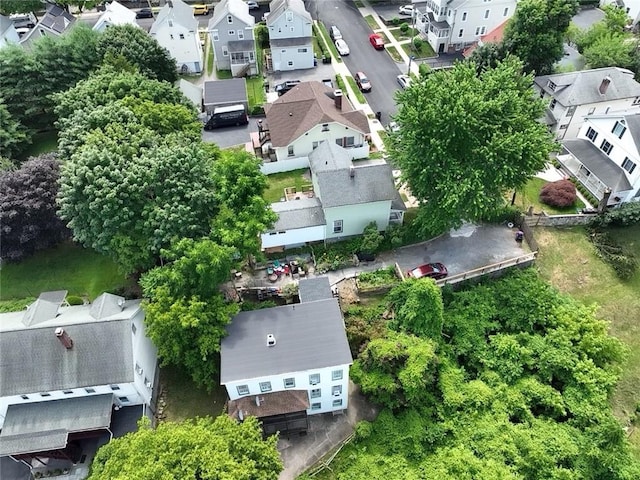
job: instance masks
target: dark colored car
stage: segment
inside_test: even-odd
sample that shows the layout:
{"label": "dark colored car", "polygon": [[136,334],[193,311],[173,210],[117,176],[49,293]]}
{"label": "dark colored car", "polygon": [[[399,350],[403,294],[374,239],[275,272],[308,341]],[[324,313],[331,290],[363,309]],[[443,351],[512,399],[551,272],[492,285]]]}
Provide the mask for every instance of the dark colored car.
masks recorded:
{"label": "dark colored car", "polygon": [[448,274],[447,268],[441,263],[430,263],[421,265],[407,272],[407,276],[413,278],[418,278],[427,277],[432,278],[437,280],[440,279],[445,278]]}
{"label": "dark colored car", "polygon": [[292,80],[290,81],[286,81],[282,83],[275,86],[275,91],[277,92],[280,97],[296,86],[302,82],[299,80]]}
{"label": "dark colored car", "polygon": [[384,41],[382,37],[378,34],[373,34],[369,35],[369,40],[372,46],[377,50],[382,50],[385,48],[384,45]]}
{"label": "dark colored car", "polygon": [[367,262],[374,261],[375,259],[375,254],[364,252],[357,252],[356,255],[359,261],[362,262]]}
{"label": "dark colored car", "polygon": [[153,14],[150,8],[143,8],[138,11],[135,17],[139,19],[144,18],[153,18]]}
{"label": "dark colored car", "polygon": [[372,88],[371,84],[366,75],[362,72],[357,72],[354,77],[356,83],[361,92],[370,92]]}

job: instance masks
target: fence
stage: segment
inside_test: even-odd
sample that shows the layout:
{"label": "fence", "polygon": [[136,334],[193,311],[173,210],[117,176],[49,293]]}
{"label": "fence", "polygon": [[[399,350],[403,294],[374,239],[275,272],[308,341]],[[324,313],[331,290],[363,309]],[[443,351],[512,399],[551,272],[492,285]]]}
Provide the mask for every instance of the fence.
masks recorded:
{"label": "fence", "polygon": [[496,276],[500,276],[505,269],[517,266],[518,267],[524,267],[532,265],[537,255],[537,250],[508,260],[482,267],[459,274],[450,276],[435,282],[439,286],[443,286],[448,284],[453,285],[468,280],[487,275]]}
{"label": "fence", "polygon": [[555,215],[551,216],[543,215],[528,216],[524,217],[524,223],[529,226],[533,227],[537,226],[546,227],[571,226],[586,225],[592,221],[595,216],[592,214],[575,214],[571,215]]}

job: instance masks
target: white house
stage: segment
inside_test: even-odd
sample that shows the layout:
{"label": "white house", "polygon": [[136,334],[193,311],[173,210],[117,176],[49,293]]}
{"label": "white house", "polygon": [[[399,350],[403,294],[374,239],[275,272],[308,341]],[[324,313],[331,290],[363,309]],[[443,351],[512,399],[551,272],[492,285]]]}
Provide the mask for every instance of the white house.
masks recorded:
{"label": "white house", "polygon": [[313,22],[310,14],[306,10],[302,0],[272,0],[270,4],[270,11],[266,20],[270,41],[270,57],[267,61],[272,71],[286,71],[313,68],[315,64],[314,59],[312,26]]}
{"label": "white house", "polygon": [[362,234],[365,227],[371,222],[376,222],[379,231],[385,231],[390,223],[402,223],[405,206],[394,184],[391,167],[383,160],[367,160],[354,164],[348,150],[331,142],[322,142],[309,156],[312,186],[301,192],[288,192],[283,195],[283,201],[272,204],[271,208],[277,213],[278,219],[271,230],[261,235],[262,249],[277,249],[298,247],[308,242],[321,241],[329,241]]}
{"label": "white house", "polygon": [[601,0],[600,3],[602,5],[606,5],[608,4],[624,9],[629,17],[631,22],[631,25],[635,26],[640,19],[640,1],[636,0]]}
{"label": "white house", "polygon": [[576,139],[563,141],[564,152],[557,157],[564,169],[574,176],[598,199],[604,198],[606,189],[610,192],[608,204],[614,205],[626,202],[640,200],[640,123],[640,111],[635,111],[612,112],[605,114],[594,114],[586,117]]}
{"label": "white house", "polygon": [[88,305],[70,306],[66,303],[66,291],[44,292],[24,311],[0,314],[0,364],[2,368],[0,379],[0,455],[23,459],[37,457],[68,458],[77,461],[78,455],[74,442],[78,437],[87,438],[109,432],[112,411],[131,406],[151,407],[158,372],[156,348],[145,334],[144,316],[139,300],[130,301],[105,292]]}
{"label": "white house", "polygon": [[129,9],[114,0],[112,2],[107,4],[105,10],[93,27],[92,29],[99,32],[103,32],[107,28],[111,26],[131,24],[129,25],[139,26],[136,21],[136,12]]}
{"label": "white house", "polygon": [[534,89],[538,92],[540,97],[549,102],[546,114],[546,122],[552,132],[556,134],[558,139],[571,139],[576,137],[587,115],[600,114],[632,108],[638,108],[640,104],[640,83],[634,80],[634,75],[631,71],[615,67],[602,68],[566,73],[539,76],[534,79]]}
{"label": "white house", "polygon": [[241,0],[223,0],[216,6],[213,17],[209,20],[208,28],[211,44],[214,51],[215,70],[230,70],[233,77],[242,77],[246,75],[255,75],[259,73],[254,33],[255,19],[249,12],[247,4]]}
{"label": "white house", "polygon": [[198,30],[198,21],[194,16],[192,6],[185,3],[181,0],[168,0],[160,11],[149,32],[158,42],[162,47],[166,48],[176,61],[178,70],[182,73],[200,73],[203,69],[203,51]]}
{"label": "white house", "polygon": [[309,154],[324,141],[337,144],[347,149],[353,159],[367,158],[369,153],[368,137],[370,130],[367,116],[361,111],[355,110],[340,90],[333,90],[320,82],[313,81],[301,83],[272,103],[265,105],[266,119],[259,123],[259,131],[252,136],[253,149],[256,154],[264,159],[261,169],[263,173],[268,174],[309,167]]}
{"label": "white house", "polygon": [[10,44],[17,44],[21,41],[18,33],[11,18],[0,14],[0,48]]}
{"label": "white house", "polygon": [[425,7],[418,7],[415,17],[415,26],[427,40],[436,53],[443,53],[462,50],[478,41],[481,37],[494,29],[514,15],[516,8],[517,0],[427,0]]}
{"label": "white house", "polygon": [[225,386],[229,397],[229,415],[240,420],[250,415],[260,418],[265,433],[303,431],[307,429],[307,415],[341,411],[348,407],[349,367],[353,362],[346,335],[344,322],[337,299],[332,296],[328,277],[299,280],[299,294],[301,303],[238,313],[227,327],[227,335],[221,342],[221,384]]}
{"label": "white house", "polygon": [[20,42],[23,47],[29,48],[34,40],[43,36],[52,36],[56,37],[62,35],[70,29],[76,20],[74,16],[59,6],[51,4],[47,4],[47,8],[46,12],[40,19],[36,26],[21,38]]}

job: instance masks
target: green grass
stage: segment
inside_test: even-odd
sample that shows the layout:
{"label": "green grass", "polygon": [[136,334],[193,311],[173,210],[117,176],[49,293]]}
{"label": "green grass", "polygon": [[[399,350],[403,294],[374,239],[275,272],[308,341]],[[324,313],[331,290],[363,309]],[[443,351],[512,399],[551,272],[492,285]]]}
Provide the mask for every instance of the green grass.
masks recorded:
{"label": "green grass", "polygon": [[222,386],[218,386],[211,394],[196,386],[188,375],[181,369],[171,366],[161,367],[160,374],[160,381],[163,386],[166,404],[164,412],[166,416],[165,421],[173,421],[178,422],[190,418],[208,416],[216,417],[222,413],[227,398],[226,389]]}
{"label": "green grass", "polygon": [[[517,192],[515,206],[525,213],[530,206],[534,206],[534,212],[539,213],[543,210],[549,215],[564,214],[573,214],[586,206],[578,197],[574,206],[565,208],[559,208],[550,206],[542,203],[539,199],[539,194],[542,187],[549,182],[540,178],[534,177],[529,180],[523,189]],[[510,202],[512,193],[508,193]]]}
{"label": "green grass", "polygon": [[0,291],[0,300],[17,299],[28,297],[37,297],[42,291],[61,290],[68,290],[69,294],[80,296],[87,295],[91,300],[103,292],[126,286],[129,282],[110,258],[68,242],[51,249],[41,251],[19,263],[8,263],[2,266],[2,281]]}
{"label": "green grass", "polygon": [[58,132],[54,130],[50,131],[37,133],[32,137],[32,142],[25,150],[20,157],[21,160],[25,160],[29,157],[39,155],[43,153],[51,152],[57,150]]}
{"label": "green grass", "polygon": [[380,29],[380,27],[378,23],[374,18],[372,15],[368,15],[364,17],[365,20],[372,30],[376,30]]}
{"label": "green grass", "polygon": [[433,49],[427,41],[422,41],[420,50],[416,50],[413,46],[411,42],[400,45],[408,56],[413,56],[417,59],[434,57],[435,53]]}
{"label": "green grass", "polygon": [[386,46],[386,50],[395,62],[402,63],[403,59],[400,54],[397,50],[395,46]]}
{"label": "green grass", "polygon": [[363,94],[358,87],[353,77],[349,75],[350,76],[346,76],[346,79],[354,93],[358,102],[362,104],[366,104],[368,102],[367,101]]}
{"label": "green grass", "polygon": [[268,176],[268,180],[269,184],[262,197],[268,202],[273,203],[279,202],[284,195],[284,189],[288,187],[296,187],[297,189],[301,189],[303,185],[309,185],[309,180],[304,178],[303,175],[308,169],[300,169],[292,171],[273,174]]}
{"label": "green grass", "polygon": [[257,105],[263,105],[266,101],[266,96],[263,83],[265,82],[262,76],[254,76],[246,79],[247,85],[247,89],[249,109],[251,111],[252,108]]}
{"label": "green grass", "polygon": [[207,40],[206,44],[207,48],[206,53],[206,69],[207,73],[209,76],[213,73],[214,65],[214,50],[211,45]]}
{"label": "green grass", "polygon": [[217,70],[216,73],[216,78],[219,79],[229,79],[233,78],[231,71],[232,70]]}
{"label": "green grass", "polygon": [[322,37],[322,41],[324,41],[324,43],[328,48],[332,55],[335,61],[342,62],[342,59],[337,50],[333,42],[331,41],[330,36],[326,28],[323,23],[317,23],[319,32]]}

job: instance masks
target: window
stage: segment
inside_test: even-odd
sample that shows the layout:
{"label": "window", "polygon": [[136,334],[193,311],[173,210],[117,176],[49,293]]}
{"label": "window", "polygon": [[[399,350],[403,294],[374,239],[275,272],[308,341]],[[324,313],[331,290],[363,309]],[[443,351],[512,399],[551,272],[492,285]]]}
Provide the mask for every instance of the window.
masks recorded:
{"label": "window", "polygon": [[118,400],[123,403],[128,403],[129,401],[128,397],[124,396],[120,397],[118,397]]}
{"label": "window", "polygon": [[340,396],[342,393],[342,385],[336,385],[332,387],[332,396]]}
{"label": "window", "polygon": [[312,399],[315,398],[320,398],[321,396],[321,389],[319,388],[317,389],[312,389],[310,395]]}
{"label": "window", "polygon": [[595,108],[590,108],[588,112],[588,115],[592,115],[595,111]]}
{"label": "window", "polygon": [[311,406],[311,410],[316,410],[321,409],[321,403],[312,403]]}
{"label": "window", "polygon": [[152,384],[151,381],[148,380],[146,376],[144,379],[144,383],[147,388],[152,388]]}
{"label": "window", "polygon": [[552,111],[555,107],[557,103],[557,101],[558,100],[554,99],[550,102],[549,107]]}
{"label": "window", "polygon": [[65,390],[64,389],[63,394],[67,395],[69,394],[73,394],[73,390]]}
{"label": "window", "polygon": [[85,388],[86,393],[95,393],[95,389],[93,388]]}
{"label": "window", "polygon": [[235,30],[229,30],[228,32],[228,36],[235,36]]}
{"label": "window", "polygon": [[577,107],[576,106],[572,106],[567,109],[566,117],[567,116],[573,116],[575,112]]}
{"label": "window", "polygon": [[174,38],[173,34],[170,34],[170,39],[173,40]]}
{"label": "window", "polygon": [[21,395],[21,399],[26,400],[27,400],[30,398],[26,395]]}
{"label": "window", "polygon": [[477,28],[476,26],[475,34],[476,36],[485,34],[486,30],[486,27],[484,26],[478,26]]}
{"label": "window", "polygon": [[596,138],[597,138],[598,134],[593,128],[589,127],[586,133],[587,138],[588,138],[593,142],[595,142]]}
{"label": "window", "polygon": [[312,374],[310,375],[309,376],[309,384],[312,385],[316,385],[320,383],[320,374]]}
{"label": "window", "polygon": [[333,233],[342,233],[343,231],[343,220],[335,220],[333,223]]}
{"label": "window", "polygon": [[227,22],[230,24],[234,23],[233,22],[233,17],[230,15],[228,15],[227,18]]}
{"label": "window", "polygon": [[240,385],[236,387],[238,395],[247,395],[249,394],[249,390],[248,385]]}
{"label": "window", "polygon": [[133,334],[135,335],[137,331],[137,327],[132,322],[131,329]]}
{"label": "window", "polygon": [[243,40],[244,38],[244,31],[242,30],[238,30],[238,39]]}
{"label": "window", "polygon": [[606,154],[610,154],[612,150],[613,146],[607,140],[603,140],[603,141],[600,147],[602,151],[606,153]]}
{"label": "window", "polygon": [[47,397],[51,396],[51,394],[47,392],[44,392],[39,394],[41,395],[39,396],[43,397]]}
{"label": "window", "polygon": [[212,37],[214,42],[220,41],[219,40],[219,33],[217,29],[212,31]]}
{"label": "window", "polygon": [[322,124],[322,131],[329,131],[329,125],[327,124]]}
{"label": "window", "polygon": [[290,22],[293,21],[293,12],[289,11],[287,11],[286,14],[286,21]]}
{"label": "window", "polygon": [[488,19],[490,14],[490,10],[488,8],[486,11],[485,9],[484,18],[487,19]]}
{"label": "window", "polygon": [[180,34],[179,36],[181,40],[184,40],[185,38],[184,34]]}
{"label": "window", "polygon": [[307,53],[308,49],[306,48],[299,48],[301,49],[297,49],[298,53]]}
{"label": "window", "polygon": [[120,390],[120,387],[117,385],[110,385],[111,390],[113,391]]}
{"label": "window", "polygon": [[616,122],[611,132],[619,138],[621,138],[625,132],[626,131],[626,127],[622,122],[616,121]]}
{"label": "window", "polygon": [[547,87],[552,91],[555,91],[557,87],[555,83],[552,81],[550,79],[547,83]]}
{"label": "window", "polygon": [[288,148],[288,156],[294,156],[294,147],[293,145],[289,145]]}
{"label": "window", "polygon": [[288,65],[289,67],[293,67],[294,64],[293,61],[288,61]]}
{"label": "window", "polygon": [[332,405],[333,407],[337,407],[342,406],[342,399],[335,399],[334,401],[333,399]]}
{"label": "window", "polygon": [[465,30],[461,29],[459,31],[458,37],[463,37],[464,31]]}
{"label": "window", "polygon": [[295,386],[295,379],[293,378],[287,378],[285,379],[284,380],[284,388],[294,388]]}
{"label": "window", "polygon": [[635,97],[634,101],[633,99],[632,105],[640,105],[640,97]]}
{"label": "window", "polygon": [[509,10],[509,9],[507,6],[505,9],[504,7],[503,15],[504,17],[508,16]]}
{"label": "window", "polygon": [[265,381],[267,382],[260,382],[260,390],[262,393],[269,392],[272,390],[271,382],[269,381]]}
{"label": "window", "polygon": [[622,168],[628,172],[630,174],[632,174],[635,169],[636,165],[636,164],[627,157],[626,156],[622,164]]}
{"label": "window", "polygon": [[559,129],[560,130],[566,130],[568,128],[568,124],[564,124],[560,126]]}
{"label": "window", "polygon": [[315,150],[320,144],[324,142],[324,140],[320,141],[316,141],[312,142],[312,149],[314,149]]}
{"label": "window", "polygon": [[223,46],[222,51],[223,56],[226,57],[228,56],[228,50],[226,46]]}
{"label": "window", "polygon": [[463,12],[462,15],[462,19],[461,19],[463,22],[467,20],[467,16],[468,14],[467,12]]}
{"label": "window", "polygon": [[142,375],[143,371],[142,366],[141,368],[137,362],[135,365],[135,370],[137,374]]}
{"label": "window", "polygon": [[333,381],[342,380],[343,378],[343,370],[335,370],[333,371],[332,372],[332,379]]}

